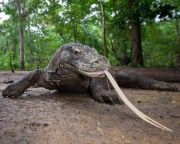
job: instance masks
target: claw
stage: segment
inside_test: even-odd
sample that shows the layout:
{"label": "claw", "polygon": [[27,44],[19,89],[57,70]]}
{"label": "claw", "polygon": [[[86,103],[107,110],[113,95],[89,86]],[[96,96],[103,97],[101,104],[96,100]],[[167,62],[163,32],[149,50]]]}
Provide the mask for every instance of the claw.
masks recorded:
{"label": "claw", "polygon": [[6,98],[15,98],[19,96],[19,94],[20,96],[22,92],[18,90],[17,89],[17,84],[13,84],[9,85],[6,89],[2,91],[2,96]]}
{"label": "claw", "polygon": [[110,104],[114,104],[114,101],[113,100],[109,94],[110,93],[102,93],[101,97],[103,98],[104,102]]}
{"label": "claw", "polygon": [[104,101],[101,97],[97,96],[93,98],[95,99],[94,100],[100,103],[104,103]]}

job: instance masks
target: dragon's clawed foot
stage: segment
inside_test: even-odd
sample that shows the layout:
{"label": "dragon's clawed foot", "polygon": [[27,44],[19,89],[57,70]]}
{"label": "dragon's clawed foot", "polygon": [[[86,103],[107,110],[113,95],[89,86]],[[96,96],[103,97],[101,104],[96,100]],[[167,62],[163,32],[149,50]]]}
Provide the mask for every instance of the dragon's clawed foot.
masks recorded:
{"label": "dragon's clawed foot", "polygon": [[24,91],[24,89],[17,84],[19,83],[14,83],[10,85],[8,87],[2,91],[2,93],[3,97],[10,98],[15,98],[21,95]]}
{"label": "dragon's clawed foot", "polygon": [[115,93],[111,92],[110,92],[107,90],[102,90],[100,91],[99,91],[95,94],[93,96],[94,100],[100,103],[115,104],[123,104],[123,103]]}

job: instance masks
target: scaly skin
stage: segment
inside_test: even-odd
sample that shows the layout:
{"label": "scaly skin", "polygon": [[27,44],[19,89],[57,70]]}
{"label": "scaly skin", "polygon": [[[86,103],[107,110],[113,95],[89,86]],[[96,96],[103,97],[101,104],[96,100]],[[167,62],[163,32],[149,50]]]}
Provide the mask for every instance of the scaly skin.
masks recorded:
{"label": "scaly skin", "polygon": [[108,70],[111,67],[107,58],[98,54],[98,53],[95,49],[85,45],[72,43],[70,44],[66,44],[61,47],[54,55],[50,61],[47,67],[43,70],[36,70],[30,73],[21,80],[16,83],[10,85],[3,91],[2,95],[5,97],[14,98],[19,96],[23,94],[26,89],[33,85],[44,87],[48,89],[54,89],[66,91],[80,92],[84,92],[88,90],[92,92],[94,100],[103,103],[120,103],[116,95],[110,93],[105,89],[103,88],[102,83],[100,87],[102,87],[100,92],[97,92],[97,88],[99,87],[98,81],[101,81],[94,77],[101,77],[104,69]]}
{"label": "scaly skin", "polygon": [[[108,59],[105,57],[100,55],[95,49],[85,45],[73,43],[69,43],[64,45],[59,49],[57,51],[54,55],[45,69],[41,69],[35,70],[31,72],[21,80],[8,86],[1,94],[5,97],[14,98],[19,96],[23,94],[25,90],[31,86],[36,84],[36,86],[43,87],[51,90],[53,89],[61,91],[84,92],[90,90],[93,99],[98,102],[103,103],[115,104],[116,103],[120,104],[122,103],[119,99],[117,95],[111,92],[109,92],[102,76],[104,75],[102,71],[110,69],[110,65]],[[167,90],[174,91],[180,91],[180,89],[174,85],[163,82],[160,82],[139,73],[131,71],[122,70],[115,73],[112,70],[111,73],[118,83],[120,85],[131,87],[137,87],[147,89]]]}

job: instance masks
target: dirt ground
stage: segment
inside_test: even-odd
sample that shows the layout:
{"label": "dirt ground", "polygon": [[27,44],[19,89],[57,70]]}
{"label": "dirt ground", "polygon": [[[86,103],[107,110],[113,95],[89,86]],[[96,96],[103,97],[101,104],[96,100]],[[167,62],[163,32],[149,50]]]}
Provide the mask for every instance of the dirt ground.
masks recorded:
{"label": "dirt ground", "polygon": [[2,82],[13,79],[16,80],[23,76],[27,72],[18,72],[15,74],[1,71],[0,74],[0,144],[176,144],[180,143],[180,92],[173,92],[149,90],[123,89],[124,92],[134,105],[146,114],[161,123],[174,130],[174,133],[165,132],[146,123],[140,119],[125,105],[113,105],[100,104],[92,100],[88,93],[59,93],[55,91],[50,91],[43,88],[31,88],[26,91],[24,95],[16,99],[3,98],[1,92],[7,85]]}

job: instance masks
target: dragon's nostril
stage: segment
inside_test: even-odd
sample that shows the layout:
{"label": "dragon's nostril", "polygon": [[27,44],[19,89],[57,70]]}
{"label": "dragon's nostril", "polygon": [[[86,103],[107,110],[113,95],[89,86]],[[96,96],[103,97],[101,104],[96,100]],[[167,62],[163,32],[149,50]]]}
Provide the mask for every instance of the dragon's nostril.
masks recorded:
{"label": "dragon's nostril", "polygon": [[94,63],[95,64],[99,63],[99,61],[97,60],[95,60]]}

